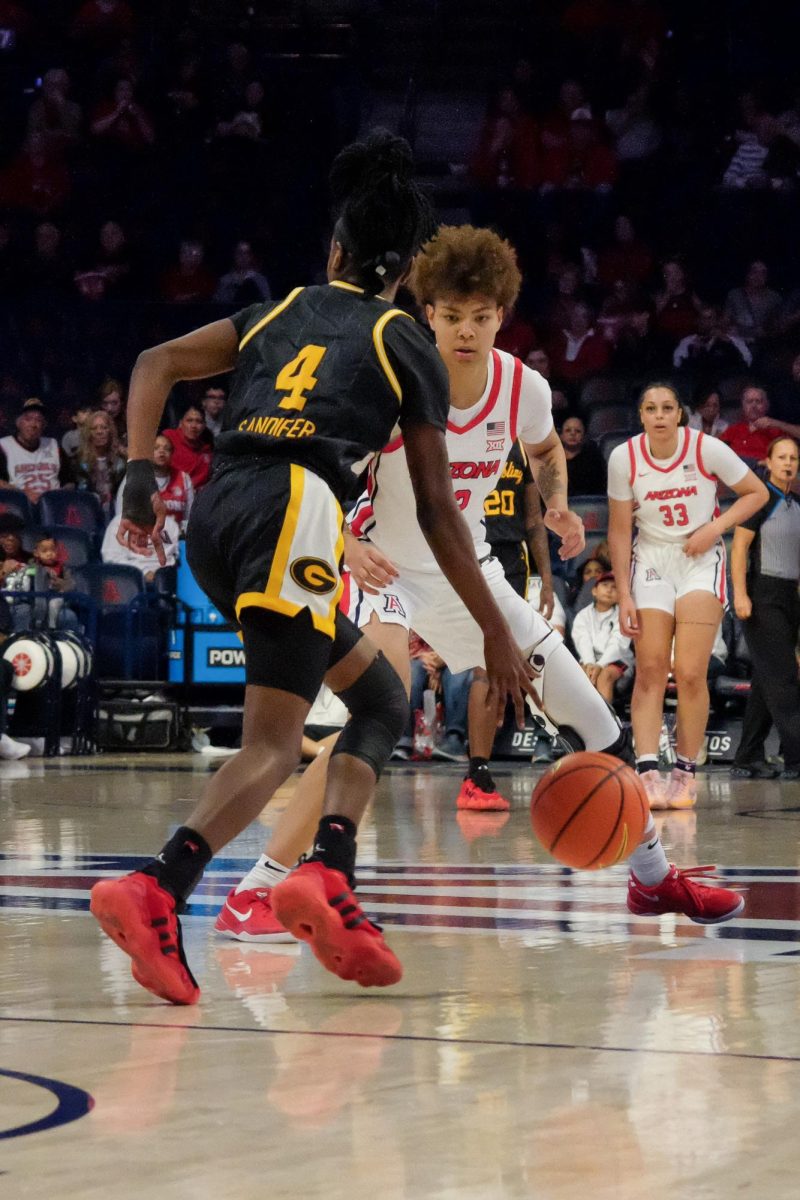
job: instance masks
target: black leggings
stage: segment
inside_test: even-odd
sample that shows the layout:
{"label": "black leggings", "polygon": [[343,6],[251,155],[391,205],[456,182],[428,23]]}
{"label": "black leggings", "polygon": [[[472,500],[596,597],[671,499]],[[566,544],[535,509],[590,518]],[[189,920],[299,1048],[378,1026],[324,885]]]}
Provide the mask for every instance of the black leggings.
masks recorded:
{"label": "black leggings", "polygon": [[761,577],[751,585],[752,616],[742,624],[752,663],[752,681],[744,716],[742,737],[734,759],[737,764],[744,765],[763,760],[765,752],[765,740],[774,722],[780,737],[786,767],[800,767],[800,683],[795,652],[800,621],[800,602],[795,581]]}

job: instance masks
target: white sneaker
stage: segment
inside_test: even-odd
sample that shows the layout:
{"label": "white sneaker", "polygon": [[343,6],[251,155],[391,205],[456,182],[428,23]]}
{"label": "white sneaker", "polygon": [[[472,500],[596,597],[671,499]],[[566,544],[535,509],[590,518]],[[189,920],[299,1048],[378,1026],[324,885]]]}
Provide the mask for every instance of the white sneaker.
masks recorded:
{"label": "white sneaker", "polygon": [[640,774],[639,777],[646,791],[651,810],[658,810],[667,807],[665,803],[665,785],[660,774],[657,770],[650,770]]}
{"label": "white sneaker", "polygon": [[15,760],[23,758],[29,754],[32,746],[16,741],[6,734],[0,735],[0,759],[9,760]]}

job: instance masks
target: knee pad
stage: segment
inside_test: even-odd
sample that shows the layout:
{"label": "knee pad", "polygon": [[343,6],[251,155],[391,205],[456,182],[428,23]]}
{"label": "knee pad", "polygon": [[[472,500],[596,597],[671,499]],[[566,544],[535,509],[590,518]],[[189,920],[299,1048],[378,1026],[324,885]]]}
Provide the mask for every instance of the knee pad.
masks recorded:
{"label": "knee pad", "polygon": [[331,756],[343,753],[359,758],[370,766],[379,777],[397,742],[407,727],[410,715],[410,706],[401,680],[380,651],[359,678],[347,688],[337,693],[352,717],[345,726],[332,751]]}

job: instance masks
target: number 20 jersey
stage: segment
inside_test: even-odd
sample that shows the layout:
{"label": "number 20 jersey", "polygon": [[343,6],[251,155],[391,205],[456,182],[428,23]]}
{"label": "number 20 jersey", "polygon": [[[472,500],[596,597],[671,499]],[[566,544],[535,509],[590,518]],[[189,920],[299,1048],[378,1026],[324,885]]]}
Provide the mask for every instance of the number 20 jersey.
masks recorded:
{"label": "number 20 jersey", "polygon": [[359,479],[371,457],[408,424],[421,421],[444,431],[448,408],[448,380],[442,361],[425,332],[405,313],[349,283],[337,281],[329,285],[298,288],[276,305],[255,304],[231,317],[239,339],[239,352],[215,450],[230,463],[238,456],[295,462],[323,478],[341,504],[359,492]]}
{"label": "number 20 jersey", "polygon": [[678,448],[672,460],[652,459],[644,432],[613,449],[608,466],[608,495],[612,500],[634,500],[634,518],[639,542],[671,544],[684,542],[692,533],[717,515],[717,479],[731,487],[743,479],[749,469],[729,447],[717,439],[684,426],[678,430]]}
{"label": "number 20 jersey", "polygon": [[[553,429],[550,388],[542,376],[505,351],[493,350],[489,356],[487,384],[479,401],[469,410],[450,408],[446,436],[452,485],[458,506],[466,517],[479,559],[490,554],[483,520],[485,499],[501,480],[503,467],[517,438],[535,445],[545,440]],[[415,501],[401,436],[389,443],[370,467],[369,496],[357,506],[352,526],[356,534],[368,536],[400,569],[416,571],[439,571],[415,518]]]}

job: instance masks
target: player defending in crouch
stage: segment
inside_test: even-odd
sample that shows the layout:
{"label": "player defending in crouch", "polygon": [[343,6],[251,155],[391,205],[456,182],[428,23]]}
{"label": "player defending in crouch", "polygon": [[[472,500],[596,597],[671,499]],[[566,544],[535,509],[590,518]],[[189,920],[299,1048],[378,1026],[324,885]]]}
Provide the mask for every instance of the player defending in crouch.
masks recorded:
{"label": "player defending in crouch", "polygon": [[[469,526],[485,580],[534,668],[545,714],[575,745],[632,759],[628,741],[616,719],[550,624],[514,591],[486,543],[482,518],[486,494],[495,486],[517,435],[522,441],[547,508],[545,523],[562,538],[562,558],[579,553],[584,543],[581,521],[568,510],[565,454],[553,427],[549,389],[543,378],[510,355],[492,348],[506,308],[514,303],[521,281],[512,247],[489,230],[466,227],[443,228],[417,258],[410,284],[423,305],[451,381],[447,441],[453,492]],[[406,445],[400,436],[389,443],[371,470],[371,495],[357,513],[364,542],[347,535],[345,552],[353,577],[365,593],[357,607],[360,620],[409,686],[408,629],[412,626],[455,672],[482,665],[479,629],[431,557],[415,517]],[[217,922],[218,930],[243,939],[285,939],[282,899],[294,886],[286,871],[310,843],[321,801],[326,755],[310,765],[264,856],[229,895]],[[651,818],[644,839],[630,860],[639,881],[659,885],[660,912],[681,912],[700,922],[727,920],[743,907],[740,896],[729,890],[708,886],[669,866]],[[490,752],[494,728],[489,720],[485,756]]]}

